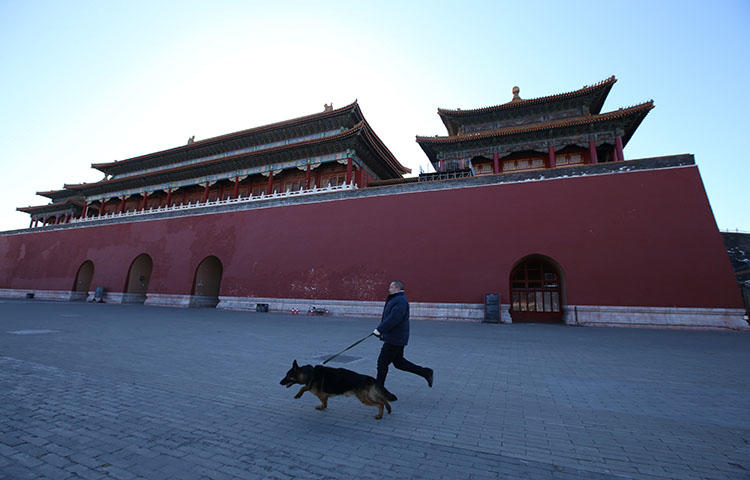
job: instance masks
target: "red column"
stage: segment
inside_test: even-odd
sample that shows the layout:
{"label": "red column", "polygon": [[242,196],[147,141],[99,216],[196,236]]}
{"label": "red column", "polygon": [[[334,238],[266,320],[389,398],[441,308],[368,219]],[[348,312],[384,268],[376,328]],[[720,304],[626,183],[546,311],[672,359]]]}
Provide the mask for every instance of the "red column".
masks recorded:
{"label": "red column", "polygon": [[124,195],[121,200],[120,207],[119,209],[120,213],[124,213],[125,209],[125,205],[126,199]]}
{"label": "red column", "polygon": [[271,195],[273,192],[272,188],[273,186],[273,171],[272,169],[269,173],[268,182],[267,184],[266,195]]}
{"label": "red column", "polygon": [[238,197],[239,191],[239,176],[237,176],[236,175],[234,184],[233,197],[231,198],[235,199]]}
{"label": "red column", "polygon": [[31,229],[33,225],[34,221],[34,220],[32,217],[30,220],[30,223],[28,228]]}
{"label": "red column", "polygon": [[499,158],[499,154],[494,152],[493,157],[493,173],[497,174],[500,173]]}
{"label": "red column", "polygon": [[598,163],[598,159],[597,154],[595,141],[591,140],[589,142],[589,149],[590,163],[594,164]]}
{"label": "red column", "polygon": [[346,181],[347,185],[351,183],[352,169],[352,158],[348,158],[347,163]]}
{"label": "red column", "polygon": [[102,216],[104,212],[105,200],[106,199],[101,199],[100,201],[100,205],[98,215],[101,216]]}
{"label": "red column", "polygon": [[84,205],[82,211],[81,218],[86,218],[87,211],[88,205],[89,204],[85,201],[84,200]]}
{"label": "red column", "polygon": [[206,203],[208,199],[209,192],[210,182],[207,182],[205,186],[204,191],[202,198],[201,203]]}
{"label": "red column", "polygon": [[556,166],[556,160],[555,151],[553,146],[549,146],[548,148],[548,152],[549,158],[548,160],[549,168],[555,168]]}
{"label": "red column", "polygon": [[617,155],[619,161],[624,161],[623,148],[622,138],[619,136],[615,138],[616,151]]}
{"label": "red column", "polygon": [[171,206],[171,198],[172,190],[173,189],[169,188],[167,194],[166,202],[166,206],[169,207]]}
{"label": "red column", "polygon": [[147,199],[147,193],[149,192],[144,192],[143,195],[143,197],[140,208],[141,211],[145,210]]}
{"label": "red column", "polygon": [[308,162],[306,169],[306,178],[305,189],[309,189],[310,188],[311,174],[311,167],[309,163]]}

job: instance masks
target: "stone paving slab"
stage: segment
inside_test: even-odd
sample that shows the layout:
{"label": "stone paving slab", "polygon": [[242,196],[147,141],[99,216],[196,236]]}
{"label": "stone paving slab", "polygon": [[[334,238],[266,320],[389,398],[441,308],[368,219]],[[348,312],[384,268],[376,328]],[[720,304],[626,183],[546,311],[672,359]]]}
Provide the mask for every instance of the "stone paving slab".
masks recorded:
{"label": "stone paving slab", "polygon": [[[488,479],[492,478],[571,479],[750,479],[750,334],[733,332],[592,328],[545,325],[493,325],[413,320],[407,359],[436,369],[435,388],[429,389],[423,379],[392,369],[386,384],[400,398],[380,422],[373,419],[376,410],[350,398],[331,398],[327,411],[314,410],[317,399],[309,393],[295,401],[296,388],[286,389],[277,384],[294,359],[304,364],[331,355],[371,332],[377,320],[97,304],[0,301],[0,479],[345,479]],[[380,344],[374,337],[351,350],[340,366],[373,375]]]}

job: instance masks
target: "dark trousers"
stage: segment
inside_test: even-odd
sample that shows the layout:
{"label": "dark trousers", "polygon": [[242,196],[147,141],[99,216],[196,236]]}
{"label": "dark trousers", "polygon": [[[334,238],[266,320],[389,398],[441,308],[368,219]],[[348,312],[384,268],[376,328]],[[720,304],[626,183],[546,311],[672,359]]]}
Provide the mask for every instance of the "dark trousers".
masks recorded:
{"label": "dark trousers", "polygon": [[392,363],[395,368],[415,374],[426,378],[428,369],[412,363],[405,359],[403,354],[404,346],[400,346],[384,343],[377,361],[377,378],[376,380],[379,385],[384,385],[385,380],[388,372],[388,366]]}

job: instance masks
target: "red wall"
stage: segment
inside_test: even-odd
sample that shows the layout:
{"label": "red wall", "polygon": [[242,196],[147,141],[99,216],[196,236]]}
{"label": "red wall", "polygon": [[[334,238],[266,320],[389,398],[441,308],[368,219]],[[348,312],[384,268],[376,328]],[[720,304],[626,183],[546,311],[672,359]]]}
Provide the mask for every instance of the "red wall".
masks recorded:
{"label": "red wall", "polygon": [[292,298],[383,300],[390,279],[404,279],[411,301],[482,303],[484,293],[500,292],[504,303],[508,301],[508,277],[515,262],[530,254],[543,254],[555,260],[563,269],[565,304],[742,308],[742,302],[696,166],[689,167],[365,198],[125,224],[0,236],[0,288],[71,290],[78,266],[89,258],[95,265],[92,289],[100,284],[110,291],[123,291],[130,262],[141,253],[147,253],[154,259],[149,293],[190,294],[196,267],[208,255],[216,255],[224,266],[220,295]]}

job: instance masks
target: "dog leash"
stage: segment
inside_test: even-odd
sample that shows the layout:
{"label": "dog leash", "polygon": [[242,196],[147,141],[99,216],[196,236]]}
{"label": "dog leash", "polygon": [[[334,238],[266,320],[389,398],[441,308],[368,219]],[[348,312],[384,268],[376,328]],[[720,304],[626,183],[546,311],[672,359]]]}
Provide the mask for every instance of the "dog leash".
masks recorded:
{"label": "dog leash", "polygon": [[374,335],[374,333],[370,333],[370,334],[363,338],[359,340],[345,349],[322,362],[323,365],[345,352],[356,346],[361,343],[369,337]]}

